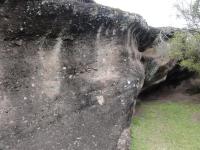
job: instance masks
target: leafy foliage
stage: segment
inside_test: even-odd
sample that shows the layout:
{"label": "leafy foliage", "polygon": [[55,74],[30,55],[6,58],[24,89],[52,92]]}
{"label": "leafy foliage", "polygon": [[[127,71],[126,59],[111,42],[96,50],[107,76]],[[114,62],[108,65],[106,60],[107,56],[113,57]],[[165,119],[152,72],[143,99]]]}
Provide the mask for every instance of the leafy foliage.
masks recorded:
{"label": "leafy foliage", "polygon": [[174,37],[171,41],[170,46],[170,56],[173,58],[178,60],[181,66],[186,68],[192,71],[194,71],[200,74],[200,34],[198,33],[190,34],[192,33],[186,32],[177,32]]}
{"label": "leafy foliage", "polygon": [[185,19],[185,21],[186,21],[189,28],[195,29],[199,29],[200,23],[200,0],[196,0],[192,1],[189,3],[188,2],[184,0],[180,0],[175,6],[177,9],[179,13],[177,16],[181,18]]}
{"label": "leafy foliage", "polygon": [[188,27],[188,31],[182,32],[177,32],[174,37],[171,41],[171,52],[170,56],[178,60],[179,61],[181,66],[193,71],[197,72],[200,76],[200,0],[195,0],[188,3],[185,1],[180,1],[176,6],[177,9],[179,13],[179,17],[182,17],[187,23]]}

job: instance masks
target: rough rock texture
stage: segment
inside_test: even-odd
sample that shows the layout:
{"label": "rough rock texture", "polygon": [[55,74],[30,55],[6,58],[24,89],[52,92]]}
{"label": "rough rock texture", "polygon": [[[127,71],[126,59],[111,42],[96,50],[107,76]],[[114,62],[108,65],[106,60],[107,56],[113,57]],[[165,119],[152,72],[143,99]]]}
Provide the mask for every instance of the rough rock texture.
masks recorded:
{"label": "rough rock texture", "polygon": [[168,31],[164,32],[164,30],[160,30],[163,32],[160,32],[154,42],[153,46],[150,48],[148,48],[143,52],[141,61],[143,62],[145,70],[145,82],[143,87],[142,90],[145,90],[149,88],[151,89],[154,86],[159,84],[166,80],[168,76],[170,71],[175,68],[175,67],[177,63],[176,61],[171,59],[168,54],[170,47],[169,49],[170,44],[167,42],[168,38],[170,38],[173,33],[170,32],[172,31]]}
{"label": "rough rock texture", "polygon": [[144,52],[142,53],[142,57],[141,61],[143,62],[145,70],[145,79],[143,87],[140,93],[140,96],[146,95],[147,93],[151,93],[157,90],[162,87],[167,86],[172,86],[176,87],[182,81],[191,77],[194,76],[194,72],[192,72],[186,69],[184,69],[178,65],[177,60],[173,60],[173,59],[169,57],[170,44],[169,40],[173,37],[174,33],[178,31],[180,32],[184,32],[186,31],[180,29],[169,27],[163,27],[161,28],[157,28],[157,37],[150,48],[146,48]]}
{"label": "rough rock texture", "polygon": [[[0,150],[104,150],[129,149],[126,147],[128,139],[130,121],[138,93],[140,92],[148,73],[147,60],[142,54],[146,49],[152,45],[158,34],[158,30],[149,27],[143,19],[138,15],[129,13],[95,4],[92,0],[78,0],[74,1],[64,0],[1,0],[0,3]],[[164,72],[158,79],[162,78],[168,72]]]}

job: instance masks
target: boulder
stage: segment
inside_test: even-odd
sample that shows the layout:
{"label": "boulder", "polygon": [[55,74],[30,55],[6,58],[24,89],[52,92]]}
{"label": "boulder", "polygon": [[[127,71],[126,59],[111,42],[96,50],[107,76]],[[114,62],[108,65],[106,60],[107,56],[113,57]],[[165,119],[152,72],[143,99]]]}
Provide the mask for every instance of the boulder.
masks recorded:
{"label": "boulder", "polygon": [[[139,15],[130,13],[96,4],[95,2],[88,0],[10,0],[4,1],[0,1],[0,149],[5,150],[13,149],[18,150],[112,150],[118,149],[123,150],[128,149],[130,135],[129,127],[136,102],[137,97],[143,87],[144,81],[151,81],[155,82],[166,76],[167,71],[164,71],[157,79],[153,73],[149,79],[151,67],[147,67],[152,63],[145,53],[152,47],[155,40],[158,36],[159,30],[148,26],[144,19]],[[166,65],[170,66],[169,62],[165,62],[160,65]],[[153,62],[157,62],[153,56],[152,58]]]}

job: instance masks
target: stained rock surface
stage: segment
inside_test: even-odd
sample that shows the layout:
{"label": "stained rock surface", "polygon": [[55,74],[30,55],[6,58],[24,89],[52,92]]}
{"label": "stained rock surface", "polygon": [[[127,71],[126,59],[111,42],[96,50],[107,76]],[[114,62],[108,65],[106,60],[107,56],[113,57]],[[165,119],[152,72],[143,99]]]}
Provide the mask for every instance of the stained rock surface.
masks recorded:
{"label": "stained rock surface", "polygon": [[[99,5],[92,1],[88,0],[19,0],[0,1],[0,150],[107,150],[128,149],[128,129],[136,101],[137,96],[143,87],[145,81],[151,81],[146,77],[151,69],[147,67],[149,55],[144,57],[144,51],[150,48],[153,44],[158,35],[159,31],[148,26],[141,16]],[[152,82],[166,76],[167,70]]]}

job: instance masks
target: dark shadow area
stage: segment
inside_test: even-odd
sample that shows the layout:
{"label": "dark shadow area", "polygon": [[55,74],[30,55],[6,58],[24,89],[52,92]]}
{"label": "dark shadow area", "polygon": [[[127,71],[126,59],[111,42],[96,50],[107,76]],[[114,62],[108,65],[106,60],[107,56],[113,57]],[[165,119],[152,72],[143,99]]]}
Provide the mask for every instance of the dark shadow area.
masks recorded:
{"label": "dark shadow area", "polygon": [[176,65],[168,74],[168,75],[165,81],[161,82],[160,83],[147,88],[141,91],[138,97],[138,99],[142,100],[144,101],[149,99],[147,98],[152,96],[150,95],[155,95],[156,98],[155,92],[159,94],[161,91],[169,89],[172,90],[174,89],[182,83],[182,81],[184,81],[191,78],[195,76],[195,73],[182,68],[178,65]]}
{"label": "dark shadow area", "polygon": [[0,0],[0,4],[3,4],[5,1],[6,0]]}

